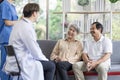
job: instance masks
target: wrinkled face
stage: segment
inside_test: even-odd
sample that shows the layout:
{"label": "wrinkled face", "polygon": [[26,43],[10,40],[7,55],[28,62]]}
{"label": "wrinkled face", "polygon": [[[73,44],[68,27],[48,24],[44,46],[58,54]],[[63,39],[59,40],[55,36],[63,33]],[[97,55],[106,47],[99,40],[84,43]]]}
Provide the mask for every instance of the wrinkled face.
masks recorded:
{"label": "wrinkled face", "polygon": [[77,34],[77,32],[75,28],[74,27],[70,27],[67,34],[67,37],[71,39],[72,39],[73,37],[74,39]]}
{"label": "wrinkled face", "polygon": [[96,24],[93,24],[90,29],[90,32],[93,37],[95,37],[99,36],[100,32],[100,30],[96,28]]}

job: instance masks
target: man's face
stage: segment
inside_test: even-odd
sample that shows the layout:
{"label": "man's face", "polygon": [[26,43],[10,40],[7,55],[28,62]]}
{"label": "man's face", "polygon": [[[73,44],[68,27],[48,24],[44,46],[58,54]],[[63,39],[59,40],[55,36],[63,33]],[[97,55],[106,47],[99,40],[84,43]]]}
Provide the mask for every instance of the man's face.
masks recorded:
{"label": "man's face", "polygon": [[90,29],[90,32],[93,37],[95,37],[99,36],[100,32],[100,30],[96,28],[96,24],[93,24]]}
{"label": "man's face", "polygon": [[38,21],[39,13],[40,12],[34,12],[35,20],[36,23]]}

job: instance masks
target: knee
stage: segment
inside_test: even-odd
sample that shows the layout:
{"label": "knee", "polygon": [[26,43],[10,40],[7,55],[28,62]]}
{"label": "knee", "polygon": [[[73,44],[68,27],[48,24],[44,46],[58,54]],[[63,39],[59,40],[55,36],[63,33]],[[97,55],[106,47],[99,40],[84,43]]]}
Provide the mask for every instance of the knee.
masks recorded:
{"label": "knee", "polygon": [[55,63],[54,62],[50,62],[50,65],[47,65],[51,67],[50,68],[55,70],[56,66],[55,68]]}
{"label": "knee", "polygon": [[79,63],[81,62],[78,62],[72,65],[73,70],[78,69],[80,69],[82,66],[83,65]]}
{"label": "knee", "polygon": [[48,61],[48,65],[46,66],[48,71],[56,72],[55,71],[56,68],[54,62],[50,61]]}
{"label": "knee", "polygon": [[76,63],[72,65],[73,70],[78,68],[78,64]]}
{"label": "knee", "polygon": [[98,73],[104,73],[108,72],[108,70],[105,66],[101,65],[98,65],[97,70]]}
{"label": "knee", "polygon": [[56,64],[56,68],[63,68],[63,64],[62,66],[61,62],[57,62]]}
{"label": "knee", "polygon": [[56,64],[56,68],[60,70],[61,69],[65,69],[65,67],[62,62],[57,62]]}

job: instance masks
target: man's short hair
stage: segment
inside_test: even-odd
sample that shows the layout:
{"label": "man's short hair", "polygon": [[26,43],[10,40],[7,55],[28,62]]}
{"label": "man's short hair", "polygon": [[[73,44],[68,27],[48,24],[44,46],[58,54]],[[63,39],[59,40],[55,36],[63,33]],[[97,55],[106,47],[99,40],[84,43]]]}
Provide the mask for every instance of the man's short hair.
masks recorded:
{"label": "man's short hair", "polygon": [[38,12],[39,10],[40,9],[38,4],[36,3],[29,3],[27,4],[26,4],[23,10],[23,13],[24,17],[31,17],[31,16],[34,12]]}
{"label": "man's short hair", "polygon": [[93,22],[92,25],[94,25],[95,23],[97,30],[100,29],[101,29],[101,34],[103,31],[103,25],[99,22]]}

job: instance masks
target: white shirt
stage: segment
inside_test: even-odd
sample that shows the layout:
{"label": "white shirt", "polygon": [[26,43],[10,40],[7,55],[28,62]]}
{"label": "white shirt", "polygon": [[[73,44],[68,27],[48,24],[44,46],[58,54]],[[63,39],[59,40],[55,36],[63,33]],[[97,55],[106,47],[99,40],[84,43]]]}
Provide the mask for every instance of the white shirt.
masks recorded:
{"label": "white shirt", "polygon": [[[13,45],[14,49],[20,64],[20,66],[22,70],[21,74],[23,79],[24,80],[44,80],[43,71],[42,65],[40,61],[37,60],[44,60],[48,61],[48,60],[43,54],[37,42],[36,34],[31,21],[27,19],[26,20],[25,18],[21,20],[14,26],[10,36],[9,44],[12,45]],[[9,59],[11,58],[7,57],[7,61],[11,60]]]}
{"label": "white shirt", "polygon": [[[95,60],[95,61],[99,59],[106,53],[112,53],[112,43],[110,39],[106,38],[103,36],[101,36],[100,40],[96,42],[93,38],[93,40],[87,40],[85,44],[85,47],[83,53],[84,53],[88,54],[89,58],[89,59],[94,60]],[[108,59],[107,62],[110,63],[110,59]]]}

